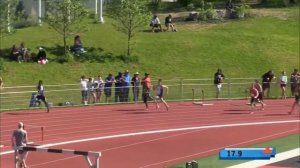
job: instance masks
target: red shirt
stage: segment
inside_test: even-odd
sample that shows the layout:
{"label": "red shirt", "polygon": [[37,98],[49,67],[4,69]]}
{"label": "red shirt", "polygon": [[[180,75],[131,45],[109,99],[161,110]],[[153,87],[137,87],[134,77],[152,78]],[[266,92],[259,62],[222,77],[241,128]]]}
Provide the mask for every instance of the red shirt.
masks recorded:
{"label": "red shirt", "polygon": [[256,98],[259,96],[259,93],[257,89],[255,88],[251,88],[250,93],[251,97]]}

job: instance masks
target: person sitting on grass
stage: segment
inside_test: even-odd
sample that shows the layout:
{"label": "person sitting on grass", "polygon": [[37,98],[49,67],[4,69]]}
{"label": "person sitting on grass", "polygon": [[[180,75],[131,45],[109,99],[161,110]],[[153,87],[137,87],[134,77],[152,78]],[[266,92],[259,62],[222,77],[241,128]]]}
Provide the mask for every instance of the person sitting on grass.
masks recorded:
{"label": "person sitting on grass", "polygon": [[37,59],[39,64],[46,64],[48,61],[46,57],[47,57],[45,49],[44,49],[41,47],[40,47],[37,55]]}
{"label": "person sitting on grass", "polygon": [[150,25],[152,28],[152,32],[154,32],[154,28],[159,28],[159,29],[162,33],[162,29],[160,21],[158,17],[156,16],[158,15],[154,15],[152,20],[151,21]]}
{"label": "person sitting on grass", "polygon": [[73,52],[76,54],[81,54],[86,52],[83,47],[83,44],[82,43],[79,35],[76,35],[74,38],[74,44],[71,50]]}

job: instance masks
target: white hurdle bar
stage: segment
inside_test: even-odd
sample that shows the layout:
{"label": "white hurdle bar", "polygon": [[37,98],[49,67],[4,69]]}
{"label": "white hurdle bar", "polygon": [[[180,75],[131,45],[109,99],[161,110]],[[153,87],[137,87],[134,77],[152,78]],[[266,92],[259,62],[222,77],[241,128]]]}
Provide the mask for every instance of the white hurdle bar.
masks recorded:
{"label": "white hurdle bar", "polygon": [[[76,155],[80,155],[84,156],[88,164],[89,168],[99,168],[99,159],[101,155],[101,152],[85,151],[80,151],[64,149],[53,149],[37,147],[31,147],[25,146],[23,147],[16,147],[15,150],[15,168],[18,168],[17,161],[18,151],[21,150],[29,151],[40,152],[58,153],[65,154]],[[93,164],[89,156],[93,156],[95,157],[95,161]]]}

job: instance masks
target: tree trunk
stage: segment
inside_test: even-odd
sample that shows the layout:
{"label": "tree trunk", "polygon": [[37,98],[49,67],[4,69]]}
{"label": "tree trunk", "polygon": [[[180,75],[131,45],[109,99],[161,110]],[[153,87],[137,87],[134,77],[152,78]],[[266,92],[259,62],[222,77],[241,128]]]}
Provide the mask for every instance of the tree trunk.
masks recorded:
{"label": "tree trunk", "polygon": [[129,31],[128,36],[128,43],[127,41],[128,45],[127,54],[126,59],[128,59],[131,54],[131,31]]}

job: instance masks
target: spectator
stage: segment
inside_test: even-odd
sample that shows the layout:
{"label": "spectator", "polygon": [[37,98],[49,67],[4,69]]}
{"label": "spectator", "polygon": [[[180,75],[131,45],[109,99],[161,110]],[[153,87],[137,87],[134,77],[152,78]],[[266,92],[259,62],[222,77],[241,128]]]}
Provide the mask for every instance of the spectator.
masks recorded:
{"label": "spectator", "polygon": [[122,72],[118,72],[118,74],[115,78],[115,102],[122,102],[123,100],[123,84],[122,84],[124,79],[123,76]]}
{"label": "spectator", "polygon": [[139,74],[140,73],[136,72],[133,77],[131,81],[132,81],[131,84],[132,84],[133,92],[133,100],[136,104],[138,102],[139,96],[139,89],[140,81]]}
{"label": "spectator", "polygon": [[106,78],[105,80],[104,91],[106,98],[105,102],[108,103],[111,96],[111,93],[112,85],[115,81],[115,79],[112,74],[109,74]]}
{"label": "spectator", "polygon": [[126,70],[124,74],[124,78],[123,85],[124,89],[123,87],[123,102],[128,102],[129,92],[130,87],[131,77],[128,70]]}
{"label": "spectator", "polygon": [[96,96],[95,85],[93,78],[90,77],[88,80],[87,84],[88,92],[88,104],[92,103],[91,102],[91,98],[93,100],[93,104],[94,104],[96,100]]}
{"label": "spectator", "polygon": [[37,62],[40,64],[46,64],[48,62],[46,52],[44,48],[40,47],[37,55]]}
{"label": "spectator", "polygon": [[81,54],[86,52],[84,49],[79,35],[76,35],[74,38],[74,44],[71,50],[73,52],[76,54]]}
{"label": "spectator", "polygon": [[0,89],[2,89],[4,84],[3,79],[0,75]]}
{"label": "spectator", "polygon": [[152,32],[154,32],[154,28],[159,28],[159,29],[162,33],[162,29],[160,21],[158,17],[156,16],[158,15],[154,15],[152,20],[151,21],[150,25],[152,28]]}
{"label": "spectator", "polygon": [[101,101],[101,97],[104,90],[104,82],[99,74],[97,78],[94,82],[94,83],[96,94],[96,103],[100,103]]}
{"label": "spectator", "polygon": [[300,79],[300,72],[299,74],[298,69],[294,69],[294,71],[291,75],[290,80],[291,90],[292,96],[294,96],[295,90],[297,86],[298,82],[298,79]]}
{"label": "spectator", "polygon": [[21,122],[19,122],[18,125],[18,129],[14,130],[11,139],[12,147],[14,148],[17,156],[17,163],[15,164],[19,165],[17,167],[23,168],[27,168],[28,166],[26,164],[26,160],[28,153],[28,151],[24,150],[18,150],[15,148],[20,147],[25,147],[27,145],[28,141],[28,137],[27,132],[24,128],[24,124]]}
{"label": "spectator", "polygon": [[214,75],[214,82],[216,89],[216,98],[219,98],[222,86],[223,81],[225,78],[224,74],[223,74],[221,69],[218,69],[216,73]]}
{"label": "spectator", "polygon": [[22,58],[21,53],[20,53],[18,48],[17,48],[15,44],[12,46],[12,47],[10,55],[10,59],[18,61],[20,64],[22,62]]}
{"label": "spectator", "polygon": [[283,71],[281,76],[279,78],[280,82],[279,80],[280,84],[280,87],[282,92],[281,93],[281,97],[282,99],[286,99],[286,91],[287,79],[288,81],[287,76],[285,71]]}
{"label": "spectator", "polygon": [[23,42],[21,42],[18,51],[19,49],[20,56],[21,54],[22,61],[28,61],[29,59],[29,54],[27,48],[25,47],[25,43]]}
{"label": "spectator", "polygon": [[150,92],[151,86],[151,79],[148,73],[145,73],[145,75],[141,82],[143,90],[143,94],[142,92],[143,98],[143,102],[145,103],[146,109],[147,111],[148,109],[148,99],[154,100],[154,101],[156,104],[156,109],[158,109],[158,105],[155,99],[151,96]]}
{"label": "spectator", "polygon": [[274,75],[272,70],[270,70],[262,76],[262,84],[263,94],[263,98],[265,98],[265,93],[267,89],[267,97],[269,97],[270,89],[270,84],[273,78],[275,79],[276,77]]}
{"label": "spectator", "polygon": [[176,30],[175,27],[172,21],[172,16],[170,13],[165,19],[165,25],[167,28],[167,30],[168,32],[171,27],[172,32],[177,32],[177,28]]}
{"label": "spectator", "polygon": [[84,77],[86,76],[81,76],[80,85],[81,92],[82,98],[82,104],[87,105],[88,99],[88,89],[87,82],[88,82],[86,78]]}
{"label": "spectator", "polygon": [[44,102],[45,105],[47,109],[47,112],[49,112],[49,105],[47,101],[46,102],[46,97],[45,97],[43,84],[42,80],[39,80],[37,87],[38,93],[37,92],[37,97],[36,97],[38,101],[40,101]]}

